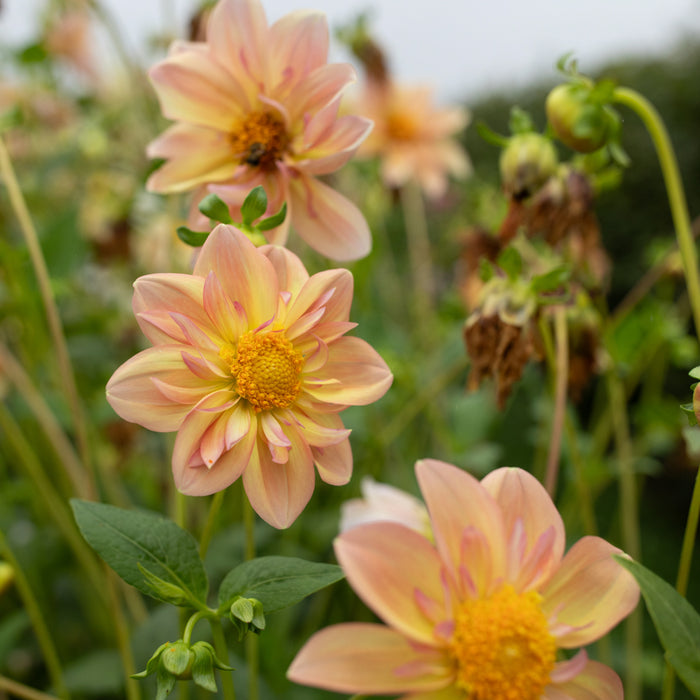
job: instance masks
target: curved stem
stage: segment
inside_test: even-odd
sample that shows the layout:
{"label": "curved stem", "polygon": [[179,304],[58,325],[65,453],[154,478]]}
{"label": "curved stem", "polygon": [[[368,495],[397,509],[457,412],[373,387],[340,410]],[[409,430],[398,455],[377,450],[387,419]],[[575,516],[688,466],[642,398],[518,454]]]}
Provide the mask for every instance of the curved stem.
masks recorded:
{"label": "curved stem", "polygon": [[27,579],[19,563],[1,531],[0,532],[0,552],[13,569],[15,576],[15,584],[29,616],[45,661],[51,681],[59,697],[65,700],[69,700],[70,694],[65,684],[62,669],[56,648],[37,600]]}
{"label": "curved stem", "polygon": [[628,88],[617,88],[614,92],[614,101],[630,108],[641,118],[651,137],[656,149],[665,183],[688,290],[697,335],[700,337],[700,276],[698,272],[697,252],[695,247],[687,204],[677,161],[668,132],[659,114],[652,104],[642,95]]}
{"label": "curved stem", "polygon": [[[210,618],[210,623],[212,628],[212,632],[215,650],[218,657],[224,664],[228,665],[229,659],[228,650],[221,622],[218,618]],[[231,671],[220,671],[224,700],[235,700],[235,690]]]}
{"label": "curved stem", "polygon": [[[79,398],[74,372],[68,351],[62,325],[51,286],[51,282],[35,228],[32,221],[13,168],[9,153],[0,135],[0,172],[7,188],[12,208],[19,222],[36,276],[57,358],[61,380],[71,411],[78,444],[78,449],[84,466],[89,470],[90,466],[87,424]],[[88,472],[91,480],[91,486],[94,494],[94,475]]]}
{"label": "curved stem", "polygon": [[546,473],[544,485],[550,496],[554,499],[557,482],[561,453],[561,446],[566,410],[569,354],[568,343],[568,334],[566,318],[566,310],[564,306],[554,309],[555,343],[555,381],[554,414],[552,422],[551,434]]}
{"label": "curved stem", "polygon": [[195,625],[201,618],[216,616],[216,612],[209,610],[200,610],[191,615],[186,624],[183,634],[183,640],[186,644],[190,644],[192,633]]}

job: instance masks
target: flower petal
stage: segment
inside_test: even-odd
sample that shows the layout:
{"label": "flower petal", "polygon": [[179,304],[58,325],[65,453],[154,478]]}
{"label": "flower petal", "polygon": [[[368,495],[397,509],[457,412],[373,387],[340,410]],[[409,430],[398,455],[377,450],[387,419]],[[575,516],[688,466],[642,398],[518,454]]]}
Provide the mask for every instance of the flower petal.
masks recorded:
{"label": "flower petal", "polygon": [[[427,458],[416,463],[416,473],[419,485],[430,514],[435,541],[443,559],[452,569],[455,578],[459,580],[462,561],[463,534],[469,527],[484,536],[491,554],[490,576],[496,579],[504,575],[506,542],[502,511],[494,499],[472,475],[450,464]],[[472,579],[481,581],[485,572],[473,572]]]}
{"label": "flower petal", "polygon": [[624,694],[622,683],[616,673],[608,667],[598,662],[589,660],[584,670],[573,679],[563,683],[550,685],[544,690],[543,700],[623,700]]}
{"label": "flower petal", "polygon": [[296,85],[286,101],[289,111],[289,117],[292,124],[314,114],[331,103],[335,102],[349,84],[356,81],[356,73],[353,67],[348,63],[334,63],[322,65],[317,68]]}
{"label": "flower petal", "polygon": [[160,166],[148,179],[146,187],[150,192],[170,193],[187,191],[201,184],[226,180],[233,176],[238,164],[231,139],[224,133],[210,128],[182,123],[177,123],[169,128],[149,145],[147,153],[150,158],[164,158],[168,161]]}
{"label": "flower petal", "polygon": [[292,224],[299,235],[313,248],[323,255],[339,261],[355,260],[366,256],[371,251],[371,236],[366,220],[358,208],[345,197],[332,188],[309,176],[299,174],[290,180],[289,189],[293,219]]}
{"label": "flower petal", "polygon": [[[309,639],[293,661],[286,675],[294,683],[323,688],[346,694],[391,694],[404,692],[437,690],[450,682],[452,675],[447,659],[435,651],[418,648],[392,629],[377,624],[361,623],[347,623],[329,627],[318,632]],[[416,669],[412,675],[405,672],[407,666]]]}
{"label": "flower petal", "polygon": [[257,249],[245,235],[233,226],[218,225],[206,240],[195,265],[194,274],[206,277],[210,271],[214,272],[224,292],[234,304],[238,301],[245,311],[251,328],[255,328],[272,319],[277,309],[279,288],[274,269],[267,257],[259,253]]}
{"label": "flower petal", "polygon": [[537,479],[529,473],[521,469],[506,467],[492,471],[480,483],[489,492],[500,506],[507,538],[511,539],[517,521],[521,521],[524,528],[526,543],[524,558],[534,548],[540,538],[548,529],[553,528],[554,536],[551,547],[544,557],[540,559],[541,566],[538,575],[538,581],[545,580],[560,563],[565,547],[565,531],[562,519],[547,492]]}
{"label": "flower petal", "polygon": [[[564,557],[560,567],[541,591],[543,598],[542,611],[555,620],[554,632],[558,646],[565,648],[584,646],[601,637],[634,609],[639,599],[639,587],[631,574],[613,559],[613,554],[621,554],[620,550],[598,537],[584,537],[575,544]],[[556,626],[563,626],[561,633],[556,631]]]}
{"label": "flower petal", "polygon": [[236,304],[225,294],[221,285],[214,272],[210,272],[205,281],[203,293],[203,306],[212,324],[217,330],[222,339],[231,343],[236,342],[242,334],[248,330],[248,320],[245,311],[240,303]]}
{"label": "flower petal", "polygon": [[[387,365],[375,350],[363,340],[353,337],[341,337],[329,345],[329,359],[314,378],[304,375],[304,389],[316,400],[339,405],[366,405],[379,399],[385,394],[394,379]],[[326,379],[337,380],[328,384],[322,383]]]}
{"label": "flower petal", "polygon": [[285,324],[290,327],[302,316],[321,306],[325,309],[323,316],[323,322],[347,321],[349,317],[353,294],[353,276],[347,269],[332,269],[320,272],[308,278],[291,304]]}
{"label": "flower petal", "polygon": [[333,485],[344,485],[348,483],[352,475],[353,463],[352,453],[349,439],[347,438],[336,444],[320,447],[312,447],[312,453],[314,458],[314,462],[320,477],[324,482]]}
{"label": "flower petal", "polygon": [[207,44],[189,44],[183,48],[178,47],[165,59],[150,69],[149,75],[157,94],[163,115],[169,119],[209,127],[225,133],[229,132],[234,121],[244,115],[244,111],[249,107],[245,94],[236,80],[224,67],[215,60]]}
{"label": "flower petal", "polygon": [[285,431],[291,443],[287,464],[274,463],[267,445],[262,439],[258,438],[248,466],[243,474],[243,484],[250,503],[259,516],[275,528],[282,529],[291,525],[307,504],[313,492],[315,483],[315,472],[310,448],[299,436],[294,429]]}
{"label": "flower petal", "polygon": [[[334,542],[336,556],[346,575],[351,586],[367,605],[388,625],[415,641],[435,645],[434,629],[435,625],[424,613],[417,601],[417,592],[443,606],[445,594],[442,576],[442,562],[438,553],[429,540],[415,531],[400,524],[386,521],[361,525],[339,535]],[[445,609],[445,617],[452,612]]]}

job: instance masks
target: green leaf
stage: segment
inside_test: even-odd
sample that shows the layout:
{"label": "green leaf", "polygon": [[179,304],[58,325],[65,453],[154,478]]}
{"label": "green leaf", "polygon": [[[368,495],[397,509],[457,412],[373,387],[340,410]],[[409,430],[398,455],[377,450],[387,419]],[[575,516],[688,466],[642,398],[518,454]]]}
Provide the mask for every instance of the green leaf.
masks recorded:
{"label": "green leaf", "polygon": [[[71,503],[78,527],[86,540],[108,564],[128,583],[144,593],[165,602],[172,602],[167,595],[163,596],[153,587],[152,577],[156,577],[165,583],[179,588],[193,607],[205,606],[208,589],[208,580],[198,552],[197,543],[191,535],[171,521],[155,513],[127,510],[104,504],[72,499]],[[147,579],[142,570],[146,568],[152,576]]]}
{"label": "green leaf", "polygon": [[264,214],[267,208],[268,199],[263,186],[257,186],[247,195],[241,208],[242,221],[246,225],[250,226],[258,218]]}
{"label": "green leaf", "polygon": [[146,580],[146,585],[150,588],[152,596],[159,600],[173,604],[173,605],[185,607],[189,605],[189,596],[180,586],[169,583],[165,581],[151,572],[139,562],[137,562],[137,567]]}
{"label": "green leaf", "polygon": [[479,261],[479,277],[482,282],[487,282],[497,275],[493,265],[490,261],[485,258],[481,258]]}
{"label": "green leaf", "polygon": [[478,122],[476,125],[477,132],[482,139],[488,143],[499,147],[504,148],[508,145],[509,139],[502,135],[495,132],[483,122]]}
{"label": "green leaf", "polygon": [[536,276],[532,279],[531,286],[532,290],[536,293],[543,293],[552,292],[560,288],[570,277],[570,270],[563,266],[552,269],[546,273]]}
{"label": "green leaf", "polygon": [[226,224],[233,224],[228,207],[216,194],[212,193],[206,196],[200,203],[198,208],[204,215],[215,221]]}
{"label": "green leaf", "polygon": [[518,278],[522,270],[522,258],[519,252],[514,247],[506,247],[499,255],[497,259],[497,265],[505,272],[509,279],[514,280]]}
{"label": "green leaf", "polygon": [[176,231],[179,238],[185,243],[193,247],[201,247],[204,243],[209,235],[209,232],[199,232],[193,231],[187,227],[183,226],[179,226]]}
{"label": "green leaf", "polygon": [[305,561],[297,558],[278,556],[266,556],[243,563],[231,571],[223,580],[219,592],[219,615],[227,612],[236,597],[254,598],[262,603],[264,613],[268,614],[297,603],[307,596],[343,578],[344,574],[339,566]]}
{"label": "green leaf", "polygon": [[638,563],[617,555],[615,559],[635,577],[640,586],[642,594],[662,645],[666,652],[666,658],[695,697],[700,697],[700,616],[687,600],[683,597],[669,584],[647,568]]}
{"label": "green leaf", "polygon": [[694,379],[699,380],[700,380],[700,366],[695,367],[689,371],[689,376]]}
{"label": "green leaf", "polygon": [[262,220],[257,224],[256,229],[259,231],[267,231],[280,225],[285,219],[287,211],[287,204],[285,201],[279,212],[267,218]]}

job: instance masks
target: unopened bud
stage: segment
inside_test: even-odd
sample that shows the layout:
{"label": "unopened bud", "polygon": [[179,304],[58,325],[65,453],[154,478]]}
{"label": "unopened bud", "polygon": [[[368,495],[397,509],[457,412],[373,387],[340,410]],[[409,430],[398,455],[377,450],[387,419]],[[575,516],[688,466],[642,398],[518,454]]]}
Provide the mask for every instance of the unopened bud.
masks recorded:
{"label": "unopened bud", "polygon": [[556,151],[551,141],[546,137],[534,132],[515,134],[509,139],[509,143],[502,152],[500,160],[500,169],[505,192],[517,200],[525,199],[539,190],[556,171],[558,163]]}

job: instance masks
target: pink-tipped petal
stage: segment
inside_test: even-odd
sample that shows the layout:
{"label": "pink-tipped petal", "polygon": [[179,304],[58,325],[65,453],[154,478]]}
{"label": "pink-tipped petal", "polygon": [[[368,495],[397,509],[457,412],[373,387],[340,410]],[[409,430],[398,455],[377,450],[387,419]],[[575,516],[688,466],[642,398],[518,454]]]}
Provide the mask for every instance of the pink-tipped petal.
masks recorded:
{"label": "pink-tipped petal", "polygon": [[[305,379],[304,389],[316,400],[341,405],[366,405],[379,399],[385,394],[393,380],[393,375],[384,361],[370,345],[361,339],[353,337],[343,337],[338,339],[329,346],[329,360],[317,374],[319,382],[310,377]],[[321,383],[327,378],[337,380],[327,384]]]}
{"label": "pink-tipped petal", "polygon": [[452,465],[435,460],[427,459],[416,463],[416,473],[419,485],[430,514],[436,544],[445,562],[451,567],[457,577],[462,558],[463,532],[467,527],[483,534],[488,543],[492,563],[490,573],[493,578],[501,577],[505,570],[505,558],[506,540],[501,509],[491,495],[481,485],[479,481],[466,472]]}
{"label": "pink-tipped petal", "polygon": [[598,537],[583,537],[567,552],[560,567],[541,591],[543,598],[542,608],[546,615],[554,617],[557,624],[574,628],[557,635],[557,645],[564,648],[584,646],[596,640],[606,633],[635,608],[639,598],[639,587],[632,575],[613,559],[613,554],[621,554],[620,550]]}
{"label": "pink-tipped petal", "polygon": [[329,258],[340,261],[356,260],[365,257],[371,251],[371,235],[365,218],[355,205],[337,191],[313,178],[299,173],[298,176],[291,179],[289,188],[293,218],[292,224],[299,235],[313,248]]}
{"label": "pink-tipped petal", "polygon": [[[381,625],[362,623],[348,623],[329,627],[318,632],[305,644],[292,663],[286,675],[294,683],[323,688],[346,694],[389,694],[438,690],[450,682],[452,674],[448,660],[437,652],[417,649],[398,633]],[[416,670],[408,674],[405,669],[411,666]]]}
{"label": "pink-tipped petal", "polygon": [[402,525],[390,522],[378,522],[359,526],[343,533],[336,538],[334,545],[337,558],[354,590],[377,615],[390,626],[413,640],[430,645],[435,643],[434,623],[425,616],[417,602],[416,591],[441,604],[444,596],[441,574],[441,560],[433,545],[425,537]]}
{"label": "pink-tipped petal", "polygon": [[203,306],[209,318],[210,324],[216,328],[221,339],[230,343],[236,342],[242,334],[249,329],[247,316],[241,304],[236,305],[225,293],[214,272],[210,272],[205,281],[203,295]]}
{"label": "pink-tipped petal", "polygon": [[313,465],[313,460],[309,446],[301,440],[295,430],[289,429],[287,434],[291,443],[287,464],[274,463],[266,442],[259,438],[251,456],[250,462],[243,474],[243,483],[250,503],[259,516],[275,528],[284,529],[293,523],[310,499],[315,486],[315,471]]}
{"label": "pink-tipped petal", "polygon": [[205,183],[223,181],[233,176],[237,166],[237,162],[231,141],[227,134],[210,128],[182,123],[177,123],[169,128],[149,145],[148,154],[150,158],[164,158],[168,161],[160,166],[148,179],[146,187],[149,191],[163,193],[185,192]]}
{"label": "pink-tipped petal", "polygon": [[220,64],[215,60],[206,44],[194,45],[190,44],[186,49],[176,51],[149,71],[149,76],[156,90],[164,117],[170,119],[212,128],[225,133],[229,131],[234,120],[242,116],[247,105],[245,94],[233,76]]}
{"label": "pink-tipped petal", "polygon": [[565,548],[565,530],[561,516],[544,488],[536,478],[524,470],[506,467],[492,471],[480,483],[489,492],[500,506],[507,538],[511,536],[517,520],[522,520],[526,541],[525,553],[531,551],[541,537],[548,529],[553,528],[554,534],[549,552],[549,557],[541,559],[541,564],[547,569],[539,574],[544,578],[559,565]]}
{"label": "pink-tipped petal", "polygon": [[623,700],[624,694],[622,683],[616,673],[608,667],[598,662],[589,660],[584,670],[571,680],[558,684],[553,684],[547,687],[543,695],[543,700]]}
{"label": "pink-tipped petal", "polygon": [[[353,293],[353,278],[351,273],[344,269],[334,269],[320,272],[309,278],[301,289],[291,305],[287,317],[287,325],[290,326],[303,315],[314,309],[319,308],[320,302],[324,312],[322,317],[324,322],[348,321]],[[301,334],[296,333],[292,338]]]}
{"label": "pink-tipped petal", "polygon": [[300,259],[293,253],[287,249],[276,245],[267,245],[259,248],[260,252],[268,257],[274,268],[279,281],[279,288],[290,293],[295,298],[309,278],[309,274]]}
{"label": "pink-tipped petal", "polygon": [[274,269],[266,256],[262,255],[246,236],[234,227],[221,224],[217,226],[207,239],[196,262],[194,273],[205,278],[211,270],[216,274],[223,291],[233,303],[239,302],[247,314],[249,324],[254,328],[270,320],[277,310],[279,288]]}
{"label": "pink-tipped petal", "polygon": [[290,109],[289,114],[291,122],[303,119],[306,114],[312,115],[337,99],[349,84],[355,81],[356,75],[354,68],[348,63],[335,63],[320,66],[307,76],[305,80],[298,83],[287,100]]}

